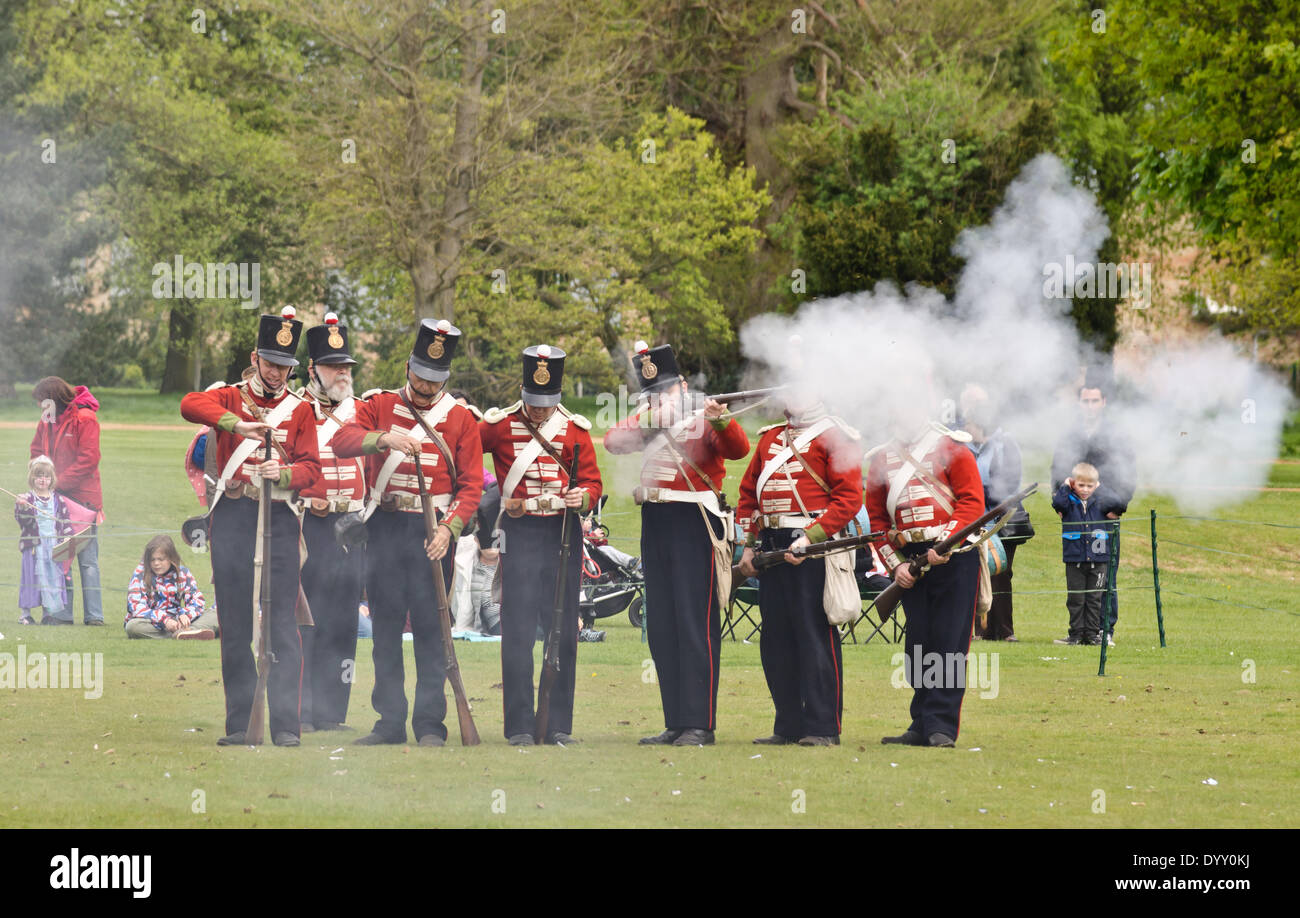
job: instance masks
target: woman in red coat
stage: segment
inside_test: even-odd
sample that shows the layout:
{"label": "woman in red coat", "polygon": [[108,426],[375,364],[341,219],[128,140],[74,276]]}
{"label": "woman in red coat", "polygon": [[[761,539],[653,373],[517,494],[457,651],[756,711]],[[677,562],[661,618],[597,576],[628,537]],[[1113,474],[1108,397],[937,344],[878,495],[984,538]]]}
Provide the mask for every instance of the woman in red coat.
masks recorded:
{"label": "woman in red coat", "polygon": [[[98,513],[103,506],[99,469],[99,425],[95,414],[100,404],[85,386],[73,387],[59,377],[50,376],[40,380],[33,389],[33,397],[41,406],[41,418],[30,448],[31,459],[44,454],[52,458],[57,478],[57,492],[61,497],[72,500]],[[97,525],[91,525],[77,556],[83,595],[83,622],[88,625],[104,625],[98,559]]]}

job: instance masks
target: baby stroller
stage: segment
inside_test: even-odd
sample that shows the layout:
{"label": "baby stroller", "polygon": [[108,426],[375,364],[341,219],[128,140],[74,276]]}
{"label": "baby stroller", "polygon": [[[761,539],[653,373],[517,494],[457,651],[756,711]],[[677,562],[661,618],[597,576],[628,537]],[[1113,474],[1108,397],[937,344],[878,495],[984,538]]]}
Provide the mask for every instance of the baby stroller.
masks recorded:
{"label": "baby stroller", "polygon": [[586,518],[584,522],[582,571],[579,601],[579,613],[584,627],[591,627],[595,620],[618,614],[626,609],[633,627],[643,628],[644,580],[639,557],[621,561],[608,544],[608,530],[597,520]]}

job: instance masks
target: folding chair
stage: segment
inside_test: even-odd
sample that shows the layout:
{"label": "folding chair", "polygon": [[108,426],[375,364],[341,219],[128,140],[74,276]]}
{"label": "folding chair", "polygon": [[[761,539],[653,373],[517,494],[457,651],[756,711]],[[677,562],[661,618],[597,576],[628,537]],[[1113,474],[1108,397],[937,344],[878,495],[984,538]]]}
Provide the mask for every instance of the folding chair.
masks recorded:
{"label": "folding chair", "polygon": [[758,598],[759,592],[757,581],[751,578],[744,581],[734,592],[732,599],[727,608],[722,630],[722,637],[731,636],[732,640],[736,640],[735,629],[747,621],[751,629],[748,635],[743,640],[748,643],[756,635],[761,633],[761,612],[757,621],[752,615],[759,612]]}
{"label": "folding chair", "polygon": [[[747,622],[751,627],[749,634],[743,641],[748,642],[757,634],[761,633],[761,612],[757,621],[752,615],[759,610],[758,601],[758,581],[753,578],[748,578],[733,586],[733,594],[726,608],[722,625],[721,637],[725,638],[729,636],[736,641],[735,628],[743,622]],[[737,543],[734,555],[734,563],[738,564],[743,552],[743,544]],[[737,578],[741,576],[738,571],[733,571],[733,577]]]}
{"label": "folding chair", "polygon": [[[879,623],[871,616],[875,610],[874,599],[889,583],[889,579],[875,574],[859,582],[861,597],[866,605],[856,620],[841,627],[841,642],[848,640],[857,643],[856,627],[864,624],[872,630],[860,643],[867,644],[878,636],[886,643],[899,643],[905,634],[905,626],[899,624],[899,617],[897,613],[884,623]],[[887,633],[887,629],[893,633]]]}

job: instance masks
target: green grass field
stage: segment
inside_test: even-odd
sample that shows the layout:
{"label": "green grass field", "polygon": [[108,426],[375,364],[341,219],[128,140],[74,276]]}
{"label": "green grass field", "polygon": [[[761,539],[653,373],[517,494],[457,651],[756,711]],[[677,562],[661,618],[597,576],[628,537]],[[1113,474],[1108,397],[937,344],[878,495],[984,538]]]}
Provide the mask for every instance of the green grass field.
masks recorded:
{"label": "green grass field", "polygon": [[[973,643],[972,651],[997,655],[996,698],[969,689],[957,750],[883,747],[878,737],[905,728],[910,690],[898,686],[892,644],[845,645],[844,745],[818,749],[754,747],[749,740],[771,732],[772,712],[755,644],[724,643],[716,748],[636,747],[635,739],[663,728],[647,647],[624,617],[604,620],[607,642],[580,645],[575,733],[585,742],[573,748],[510,748],[503,741],[498,645],[458,643],[457,649],[484,745],[470,750],[458,746],[453,714],[449,747],[351,747],[349,733],[310,734],[299,749],[215,747],[224,720],[216,642],[128,642],[121,629],[126,583],[150,534],[171,532],[197,507],[181,467],[186,431],[105,430],[102,468],[108,521],[100,538],[107,628],[18,627],[16,525],[5,532],[10,561],[0,572],[0,653],[68,652],[102,654],[102,697],[86,698],[80,689],[0,688],[0,826],[895,826],[1274,827],[1299,825],[1297,735],[1300,528],[1300,499],[1300,491],[1270,491],[1213,515],[1255,522],[1250,525],[1172,519],[1180,512],[1167,500],[1140,493],[1125,521],[1119,626],[1104,678],[1097,677],[1097,648],[1053,646],[1067,625],[1055,518],[1041,493],[1028,506],[1040,534],[1017,553],[1016,644]],[[602,452],[615,543],[635,553],[640,521],[628,496],[637,464]],[[179,423],[173,400],[125,394],[103,399],[102,421]],[[0,485],[22,489],[30,429],[0,428]],[[363,734],[372,723],[370,646],[362,640],[349,722]],[[1150,567],[1149,508],[1158,511],[1167,648],[1159,647]],[[1300,488],[1300,466],[1278,464],[1269,485]],[[35,421],[31,404],[0,405],[0,420]],[[203,584],[210,578],[207,557],[181,550]],[[742,463],[733,463],[728,484],[733,495]],[[1219,555],[1175,541],[1249,555]],[[1025,477],[1046,473],[1031,462]]]}

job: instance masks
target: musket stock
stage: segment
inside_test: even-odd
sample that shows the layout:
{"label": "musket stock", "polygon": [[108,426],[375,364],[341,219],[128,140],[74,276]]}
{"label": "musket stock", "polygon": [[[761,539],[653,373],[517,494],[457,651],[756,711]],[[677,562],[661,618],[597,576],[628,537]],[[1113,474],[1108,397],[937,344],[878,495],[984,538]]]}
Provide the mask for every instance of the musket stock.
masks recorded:
{"label": "musket stock", "polygon": [[[1039,485],[1035,482],[1005,500],[976,520],[933,546],[933,550],[940,555],[947,554],[957,547],[971,535],[981,530],[988,524],[1015,510]],[[886,623],[904,594],[905,589],[895,580],[875,598],[873,603],[882,624]],[[907,561],[913,577],[919,579],[929,570],[930,565],[922,559]]]}
{"label": "musket stock", "polygon": [[[462,744],[466,746],[477,746],[481,741],[473,719],[467,696],[463,684],[451,634],[452,622],[441,560],[430,560],[435,590],[436,613],[439,618],[445,661],[446,676],[452,687],[457,709],[459,728]],[[426,544],[432,544],[436,530],[434,514],[420,460],[417,455],[415,462],[426,536]],[[454,546],[449,544],[448,551],[454,550]]]}
{"label": "musket stock", "polygon": [[[574,525],[577,515],[576,511],[566,508],[562,525],[560,549],[560,565],[557,577],[551,625],[544,646],[543,666],[539,681],[537,708],[535,717],[534,740],[536,744],[544,744],[549,725],[549,704],[554,684],[560,673],[559,651],[563,633],[568,586],[568,571],[573,548],[573,533],[579,529]],[[568,487],[572,487],[578,473],[580,445],[575,443],[568,475]]]}
{"label": "musket stock", "polygon": [[[261,486],[258,527],[260,536],[255,553],[255,574],[260,583],[254,620],[259,622],[259,642],[257,660],[257,678],[253,702],[245,735],[246,744],[257,745],[264,741],[266,696],[271,657],[270,648],[271,587],[270,580],[271,554],[271,481],[263,476]],[[268,429],[265,433],[265,461],[272,459],[273,432]]]}

